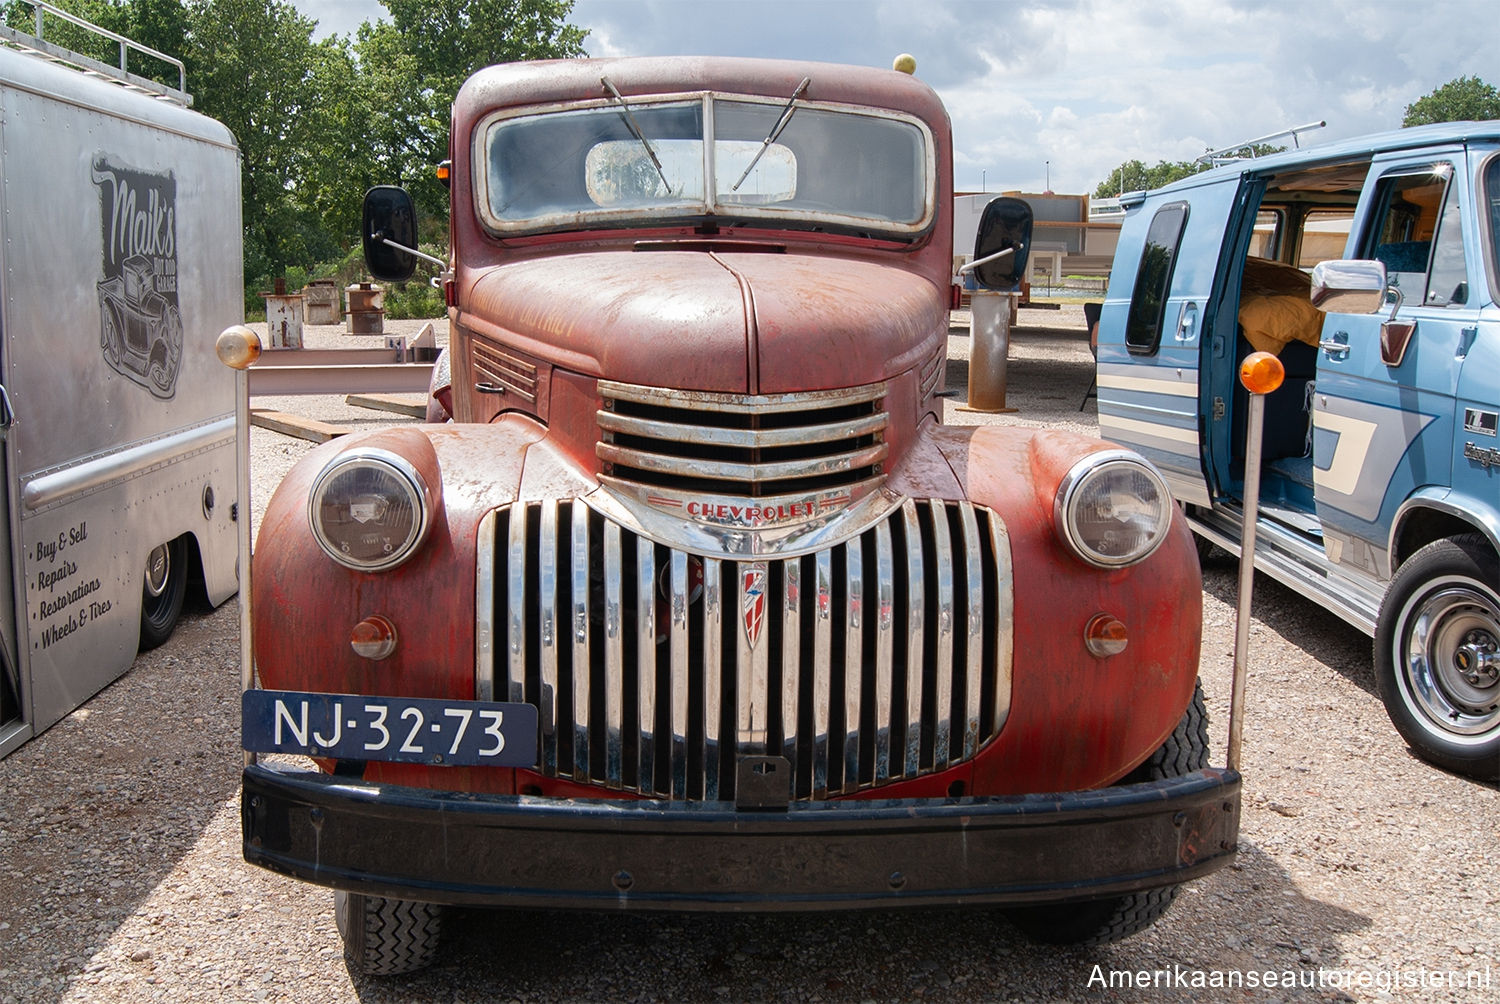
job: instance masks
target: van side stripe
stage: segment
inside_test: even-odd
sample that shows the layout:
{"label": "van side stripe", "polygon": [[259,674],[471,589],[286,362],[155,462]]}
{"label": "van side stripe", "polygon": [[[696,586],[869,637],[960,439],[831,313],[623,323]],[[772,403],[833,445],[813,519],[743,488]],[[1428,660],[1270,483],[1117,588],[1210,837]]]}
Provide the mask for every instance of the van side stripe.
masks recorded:
{"label": "van side stripe", "polygon": [[1105,373],[1101,371],[1097,378],[1099,387],[1146,393],[1151,393],[1193,398],[1198,396],[1197,382],[1162,380],[1132,376],[1123,376]]}
{"label": "van side stripe", "polygon": [[1188,444],[1196,448],[1199,444],[1199,437],[1196,429],[1177,427],[1123,418],[1102,412],[1098,417],[1098,422],[1102,435],[1107,428],[1150,437]]}

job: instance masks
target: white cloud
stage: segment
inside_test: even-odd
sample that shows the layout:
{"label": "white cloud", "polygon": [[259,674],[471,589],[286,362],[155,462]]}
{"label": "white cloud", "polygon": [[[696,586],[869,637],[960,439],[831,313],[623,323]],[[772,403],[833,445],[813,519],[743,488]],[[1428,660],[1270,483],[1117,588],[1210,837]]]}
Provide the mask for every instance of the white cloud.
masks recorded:
{"label": "white cloud", "polygon": [[[1285,128],[1326,118],[1328,129],[1302,138],[1304,144],[1398,127],[1406,105],[1455,77],[1472,74],[1500,87],[1500,48],[1493,43],[1494,0],[1428,0],[1419,12],[1390,0],[1326,0],[1297,4],[1278,0],[680,0],[576,0],[570,22],[591,31],[584,47],[594,56],[691,54],[765,56],[885,66],[903,50],[917,56],[918,74],[941,94],[953,118],[957,188],[1040,189],[1049,174],[1055,192],[1089,192],[1122,160],[1179,160]],[[375,0],[296,0],[298,7],[341,34],[386,13]]]}

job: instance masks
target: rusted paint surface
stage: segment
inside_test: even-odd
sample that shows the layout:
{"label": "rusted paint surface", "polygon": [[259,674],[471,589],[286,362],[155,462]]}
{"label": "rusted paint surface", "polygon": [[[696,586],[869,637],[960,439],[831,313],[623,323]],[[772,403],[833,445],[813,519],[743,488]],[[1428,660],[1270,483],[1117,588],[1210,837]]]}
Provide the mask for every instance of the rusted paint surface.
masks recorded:
{"label": "rusted paint surface", "polygon": [[[1110,448],[1106,443],[1051,429],[1029,434],[1011,427],[943,428],[936,438],[971,500],[994,508],[1006,521],[1016,571],[1014,674],[1010,717],[997,741],[974,762],[974,790],[999,793],[1096,787],[1114,781],[1143,760],[1173,731],[1192,696],[1198,666],[1202,616],[1201,578],[1189,530],[1178,514],[1170,538],[1147,561],[1124,570],[1106,571],[1083,564],[1054,533],[1052,507],[1057,487],[1069,467],[1088,452]],[[1084,627],[1099,612],[1112,614],[1128,626],[1130,641],[1125,653],[1106,659],[1095,658],[1084,647]]]}

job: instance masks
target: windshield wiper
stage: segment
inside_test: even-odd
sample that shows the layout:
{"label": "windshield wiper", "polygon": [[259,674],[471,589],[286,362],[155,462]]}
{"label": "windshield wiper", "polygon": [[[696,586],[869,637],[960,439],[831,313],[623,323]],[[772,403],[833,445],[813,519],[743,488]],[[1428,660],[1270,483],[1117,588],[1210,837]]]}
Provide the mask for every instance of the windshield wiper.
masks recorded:
{"label": "windshield wiper", "polygon": [[606,77],[601,77],[601,82],[621,108],[628,126],[635,137],[642,145],[663,183],[669,196],[673,194],[671,185],[654,150],[635,120],[628,104],[612,82]]}
{"label": "windshield wiper", "polygon": [[790,121],[795,111],[795,104],[810,85],[810,77],[804,77],[788,101],[779,119],[764,139],[760,148],[737,180],[731,187],[730,191],[736,191],[749,175],[768,148],[776,139]]}

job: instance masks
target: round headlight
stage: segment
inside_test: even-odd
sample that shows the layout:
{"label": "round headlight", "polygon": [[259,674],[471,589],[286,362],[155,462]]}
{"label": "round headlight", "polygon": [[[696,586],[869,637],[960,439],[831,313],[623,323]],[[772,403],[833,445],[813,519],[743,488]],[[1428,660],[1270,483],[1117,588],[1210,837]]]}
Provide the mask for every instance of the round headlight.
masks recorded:
{"label": "round headlight", "polygon": [[1123,567],[1146,559],[1160,544],[1169,532],[1174,502],[1159,474],[1144,459],[1125,451],[1105,451],[1089,455],[1074,465],[1063,479],[1057,493],[1054,512],[1058,535],[1086,562],[1104,568]]}
{"label": "round headlight", "polygon": [[415,468],[396,453],[368,447],[343,453],[330,462],[316,479],[309,497],[309,521],[318,543],[334,561],[358,571],[381,571],[403,563],[419,548],[432,521],[432,499],[424,481]]}

